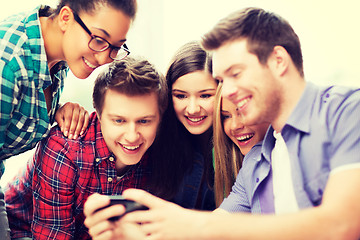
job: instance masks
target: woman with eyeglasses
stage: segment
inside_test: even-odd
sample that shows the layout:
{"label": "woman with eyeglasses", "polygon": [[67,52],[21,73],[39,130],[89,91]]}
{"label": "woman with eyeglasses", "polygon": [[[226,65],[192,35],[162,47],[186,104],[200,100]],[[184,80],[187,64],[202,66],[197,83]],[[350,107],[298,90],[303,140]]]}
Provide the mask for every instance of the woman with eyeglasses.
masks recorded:
{"label": "woman with eyeglasses", "polygon": [[[125,44],[127,33],[131,24],[135,17],[137,5],[135,0],[60,0],[56,9],[52,9],[47,6],[40,6],[29,12],[15,15],[4,19],[0,24],[0,151],[0,178],[4,171],[4,160],[12,156],[26,151],[32,148],[49,133],[50,127],[55,121],[59,124],[65,136],[75,139],[84,132],[90,118],[86,110],[77,104],[68,103],[60,107],[59,101],[68,69],[70,69],[77,78],[86,79],[97,67],[125,57],[130,53]],[[10,239],[3,194],[0,187],[0,239]]]}

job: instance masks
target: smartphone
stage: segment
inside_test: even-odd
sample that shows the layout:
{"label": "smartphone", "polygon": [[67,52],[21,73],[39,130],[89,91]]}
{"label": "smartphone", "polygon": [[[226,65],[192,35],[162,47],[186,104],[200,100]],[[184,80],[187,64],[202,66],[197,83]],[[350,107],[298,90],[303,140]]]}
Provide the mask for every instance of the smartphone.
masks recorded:
{"label": "smartphone", "polygon": [[125,213],[124,213],[119,216],[117,216],[109,218],[110,221],[116,221],[122,217],[126,214],[134,211],[141,210],[148,210],[149,208],[144,205],[141,204],[134,201],[123,198],[122,195],[112,195],[108,197],[110,198],[110,204],[104,207],[100,208],[95,211],[97,211],[101,210],[113,205],[118,204],[124,205],[125,209]]}

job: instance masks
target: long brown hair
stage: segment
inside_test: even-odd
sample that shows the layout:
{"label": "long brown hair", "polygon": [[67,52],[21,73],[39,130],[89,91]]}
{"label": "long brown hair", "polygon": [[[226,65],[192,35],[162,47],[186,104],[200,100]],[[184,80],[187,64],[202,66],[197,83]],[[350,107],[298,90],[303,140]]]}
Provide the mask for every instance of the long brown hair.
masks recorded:
{"label": "long brown hair", "polygon": [[217,208],[220,205],[224,198],[228,196],[235,181],[238,173],[241,167],[243,159],[243,155],[238,148],[229,137],[225,134],[223,125],[223,121],[221,112],[222,108],[222,99],[221,97],[222,85],[221,82],[218,86],[215,97],[214,109],[213,128],[214,154],[214,179],[215,199]]}

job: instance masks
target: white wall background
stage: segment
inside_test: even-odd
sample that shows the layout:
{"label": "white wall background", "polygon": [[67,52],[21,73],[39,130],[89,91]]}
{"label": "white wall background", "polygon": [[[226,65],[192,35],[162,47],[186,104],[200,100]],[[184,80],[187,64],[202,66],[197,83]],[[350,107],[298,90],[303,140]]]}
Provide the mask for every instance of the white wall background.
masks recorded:
{"label": "white wall background", "polygon": [[[331,1],[327,0],[226,0],[219,1],[210,0],[138,0],[139,9],[136,20],[128,36],[128,45],[132,53],[146,57],[165,73],[168,62],[177,48],[186,42],[192,40],[199,39],[202,34],[206,32],[220,19],[232,12],[243,7],[254,6],[261,7],[276,12],[289,21],[299,36],[303,48],[305,75],[307,80],[320,84],[338,84],[360,86],[360,13],[360,2],[356,0]],[[79,102],[89,111],[93,111],[91,98],[93,82],[98,70],[85,80],[76,79],[71,73],[66,81],[63,97],[63,101]],[[46,4],[56,6],[57,0],[13,0],[0,8],[0,19],[17,12],[29,10],[40,4]],[[29,152],[8,160],[5,174],[0,183],[2,185],[16,174],[17,170],[33,152]]]}

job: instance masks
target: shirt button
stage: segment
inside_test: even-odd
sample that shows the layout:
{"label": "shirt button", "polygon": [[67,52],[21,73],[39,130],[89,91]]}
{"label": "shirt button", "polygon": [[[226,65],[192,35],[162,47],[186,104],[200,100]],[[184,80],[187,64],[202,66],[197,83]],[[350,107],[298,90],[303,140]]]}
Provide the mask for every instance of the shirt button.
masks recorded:
{"label": "shirt button", "polygon": [[96,161],[97,163],[100,162],[101,159],[100,158],[96,158]]}
{"label": "shirt button", "polygon": [[256,178],[256,183],[260,182],[259,181],[259,178]]}
{"label": "shirt button", "polygon": [[112,182],[113,180],[110,176],[108,179],[108,182]]}
{"label": "shirt button", "polygon": [[109,159],[112,163],[114,161],[114,157],[109,157]]}

